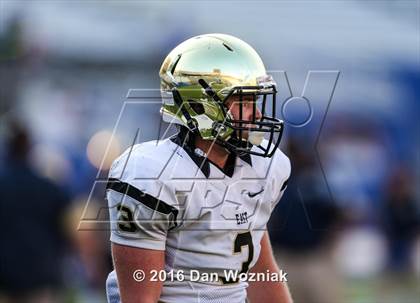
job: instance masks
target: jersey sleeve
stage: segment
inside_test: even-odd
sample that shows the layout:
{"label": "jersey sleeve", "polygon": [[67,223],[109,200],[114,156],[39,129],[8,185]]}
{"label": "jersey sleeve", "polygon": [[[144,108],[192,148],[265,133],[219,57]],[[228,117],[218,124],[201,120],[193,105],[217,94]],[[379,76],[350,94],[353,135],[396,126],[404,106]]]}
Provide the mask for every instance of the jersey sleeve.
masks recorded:
{"label": "jersey sleeve", "polygon": [[276,188],[275,193],[275,197],[273,201],[273,209],[278,204],[286,189],[291,173],[291,164],[289,158],[283,153],[279,150],[280,151],[276,152],[277,156],[276,158],[274,174],[273,173],[274,183]]}
{"label": "jersey sleeve", "polygon": [[[165,186],[164,182],[160,181],[154,173],[158,163],[153,159],[140,159],[136,158],[135,161],[129,160],[125,162],[118,159],[111,168],[107,185],[107,196],[110,218],[111,235],[110,240],[111,242],[123,245],[141,248],[159,250],[165,250],[166,239],[168,231],[177,227],[177,220],[178,210],[174,205],[172,196],[169,191]],[[120,168],[123,164],[124,168]]]}

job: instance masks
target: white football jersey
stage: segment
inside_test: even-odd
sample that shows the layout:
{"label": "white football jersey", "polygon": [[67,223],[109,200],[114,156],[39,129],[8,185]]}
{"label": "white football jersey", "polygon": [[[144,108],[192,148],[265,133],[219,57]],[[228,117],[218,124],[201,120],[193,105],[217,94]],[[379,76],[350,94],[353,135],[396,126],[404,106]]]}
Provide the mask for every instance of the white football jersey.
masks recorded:
{"label": "white football jersey", "polygon": [[[147,249],[164,250],[166,259],[165,270],[168,274],[164,283],[159,302],[208,303],[224,302],[241,303],[246,301],[247,282],[226,278],[227,271],[236,272],[247,272],[258,260],[261,240],[271,213],[285,189],[290,173],[290,161],[279,149],[271,159],[249,155],[238,157],[230,154],[224,172],[207,159],[201,150],[193,150],[188,146],[183,144],[183,137],[179,135],[159,142],[152,141],[132,146],[114,161],[110,171],[107,194],[111,225],[111,242],[123,245]],[[107,278],[107,294],[109,303],[118,303],[120,299],[115,270]]]}

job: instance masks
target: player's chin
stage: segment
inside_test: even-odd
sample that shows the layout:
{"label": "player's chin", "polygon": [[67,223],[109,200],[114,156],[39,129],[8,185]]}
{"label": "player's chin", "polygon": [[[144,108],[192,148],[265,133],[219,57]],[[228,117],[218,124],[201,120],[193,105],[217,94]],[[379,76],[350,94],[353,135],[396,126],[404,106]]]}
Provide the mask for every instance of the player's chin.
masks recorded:
{"label": "player's chin", "polygon": [[[237,127],[241,129],[242,138],[248,138],[249,134],[251,130],[251,129],[255,128],[255,125],[251,123],[247,124],[237,125]],[[237,130],[235,130],[239,133],[241,131]]]}
{"label": "player's chin", "polygon": [[259,146],[262,142],[264,138],[264,132],[255,130],[256,126],[252,123],[248,123],[250,124],[243,124],[241,127],[241,131],[237,130],[236,133],[238,137],[241,141],[250,143],[253,145]]}
{"label": "player's chin", "polygon": [[248,140],[250,132],[249,130],[245,130],[243,131],[242,132],[242,137],[244,140]]}

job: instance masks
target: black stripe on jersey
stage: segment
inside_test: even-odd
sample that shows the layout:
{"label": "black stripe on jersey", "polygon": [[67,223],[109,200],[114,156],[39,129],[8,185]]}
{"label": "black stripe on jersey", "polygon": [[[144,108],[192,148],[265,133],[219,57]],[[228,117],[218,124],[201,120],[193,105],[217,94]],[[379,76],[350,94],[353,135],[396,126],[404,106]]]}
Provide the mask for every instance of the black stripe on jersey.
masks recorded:
{"label": "black stripe on jersey", "polygon": [[281,188],[281,191],[283,191],[286,187],[289,181],[289,179],[287,179],[283,184]]}
{"label": "black stripe on jersey", "polygon": [[172,206],[150,195],[127,183],[115,178],[109,178],[107,184],[106,188],[111,189],[118,192],[128,196],[134,199],[144,205],[160,213],[168,215],[172,213],[173,215],[173,223],[175,228],[177,225],[176,219],[177,221],[178,210]]}

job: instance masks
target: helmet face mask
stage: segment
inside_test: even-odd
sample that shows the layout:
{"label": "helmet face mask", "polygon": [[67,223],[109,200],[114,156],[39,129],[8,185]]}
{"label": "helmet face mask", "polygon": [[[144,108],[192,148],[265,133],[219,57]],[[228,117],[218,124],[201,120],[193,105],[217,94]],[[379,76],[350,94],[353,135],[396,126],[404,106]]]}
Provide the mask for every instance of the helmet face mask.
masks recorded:
{"label": "helmet face mask", "polygon": [[[283,121],[275,118],[276,106],[276,88],[274,84],[267,88],[260,86],[240,86],[234,87],[226,97],[219,103],[223,111],[227,111],[225,115],[225,120],[221,123],[225,127],[234,131],[227,140],[221,139],[216,133],[215,136],[218,144],[224,146],[229,150],[239,154],[243,154],[247,153],[265,157],[271,157],[274,153],[280,142],[283,130]],[[252,107],[252,115],[243,118],[243,114],[247,112],[243,107]],[[230,111],[229,106],[237,106],[237,111],[236,118]],[[267,140],[266,144],[261,144],[265,136]],[[231,97],[235,97],[234,101],[230,101]],[[254,145],[258,148],[251,150]]]}
{"label": "helmet face mask", "polygon": [[205,140],[214,140],[230,151],[239,154],[252,154],[265,157],[272,157],[279,144],[283,129],[283,122],[276,118],[276,85],[272,78],[266,74],[264,66],[259,56],[249,45],[235,37],[219,34],[210,34],[192,38],[182,43],[169,54],[162,65],[160,72],[163,105],[161,111],[164,121],[185,126],[190,130]]}

